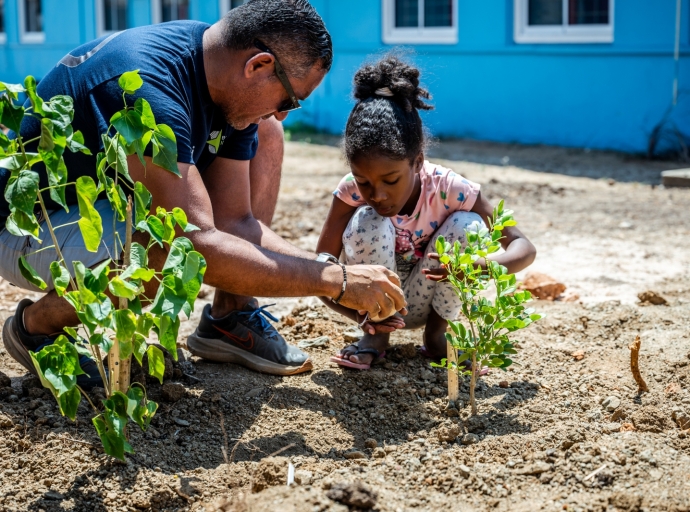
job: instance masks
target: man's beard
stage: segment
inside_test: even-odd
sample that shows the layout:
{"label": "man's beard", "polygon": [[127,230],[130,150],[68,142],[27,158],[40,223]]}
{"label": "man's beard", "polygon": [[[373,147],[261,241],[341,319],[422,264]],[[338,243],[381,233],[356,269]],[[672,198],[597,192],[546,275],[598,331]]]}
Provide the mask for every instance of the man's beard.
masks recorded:
{"label": "man's beard", "polygon": [[223,103],[220,107],[224,117],[226,121],[233,129],[240,130],[247,128],[247,126],[251,123],[240,118],[239,118],[229,105]]}

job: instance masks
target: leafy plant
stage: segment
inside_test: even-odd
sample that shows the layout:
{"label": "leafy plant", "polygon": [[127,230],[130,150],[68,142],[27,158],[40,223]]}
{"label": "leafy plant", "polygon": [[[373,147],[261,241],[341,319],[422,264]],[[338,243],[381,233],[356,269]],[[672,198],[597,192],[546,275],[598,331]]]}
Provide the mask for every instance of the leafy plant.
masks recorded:
{"label": "leafy plant", "polygon": [[[47,235],[54,243],[38,250],[55,249],[57,259],[49,266],[55,291],[73,306],[81,323],[79,328],[65,327],[54,343],[31,355],[41,381],[54,395],[62,414],[74,420],[83,394],[96,411],[93,423],[107,453],[120,459],[134,450],[127,441],[126,428],[129,419],[146,430],[157,409],[157,404],[147,399],[144,387],[138,383],[130,385],[130,368],[132,355],[141,365],[146,354],[150,373],[162,383],[165,365],[163,351],[146,341],[152,331],[156,333],[160,343],[175,358],[180,311],[190,315],[202,283],[207,263],[188,238],[176,236],[176,228],[188,232],[199,228],[188,222],[184,211],[178,208],[168,211],[159,207],[151,213],[152,196],[142,183],[133,181],[128,171],[127,156],[136,154],[145,166],[144,151],[150,144],[154,164],[179,176],[175,135],[167,125],[157,124],[149,103],[140,97],[130,106],[126,99],[144,84],[137,70],[122,74],[118,82],[123,92],[124,108],[112,116],[108,132],[101,135],[104,150],[96,155],[98,184],[90,176],[82,176],[70,183],[63,156],[66,150],[90,154],[82,134],[71,127],[74,114],[73,100],[67,96],[55,96],[47,102],[37,95],[35,78],[28,76],[23,86],[0,83],[0,122],[16,133],[15,140],[0,132],[0,166],[11,171],[5,194],[11,213],[6,222],[7,231],[17,236],[28,236],[38,240]],[[115,213],[113,223],[125,221],[127,237],[122,241],[115,229],[110,258],[91,270],[78,261],[66,262],[54,232],[61,227],[52,225],[45,205],[44,193],[69,212],[65,194],[66,187],[75,187],[79,211],[78,225],[87,251],[95,252],[104,243],[102,220],[95,203],[103,191]],[[77,376],[84,373],[79,364],[79,355],[87,355],[95,360],[104,383],[106,397],[100,411],[77,384]],[[25,141],[19,133],[23,116],[31,116],[40,122],[40,137]],[[43,290],[48,286],[23,255],[18,262],[21,273],[28,281]],[[168,249],[168,255],[161,272],[149,268],[148,253],[155,244]],[[40,189],[38,173],[31,168],[40,162],[44,162],[49,186]],[[147,247],[131,241],[132,226],[150,236]],[[144,282],[158,281],[157,293],[152,300],[144,295]],[[21,92],[31,100],[27,108],[17,104]],[[47,233],[43,231],[34,212],[42,211]],[[38,142],[37,152],[27,152],[27,145]],[[105,354],[109,356],[107,371],[102,361]],[[111,298],[117,297],[117,307]]]}
{"label": "leafy plant", "polygon": [[[512,210],[505,210],[502,200],[493,211],[489,227],[477,221],[465,230],[467,243],[464,250],[458,240],[452,246],[440,235],[436,241],[436,250],[449,273],[447,278],[462,304],[462,311],[468,323],[467,327],[460,321],[448,320],[451,332],[446,333],[447,342],[457,351],[457,362],[443,358],[440,364],[432,364],[470,377],[470,401],[473,416],[477,414],[475,395],[476,382],[480,369],[485,366],[504,369],[513,363],[509,356],[517,353],[509,338],[510,334],[527,326],[542,317],[524,305],[532,299],[529,291],[517,291],[516,275],[508,273],[506,267],[486,258],[500,249],[503,228],[516,225]],[[490,300],[482,293],[495,285],[495,301]],[[486,270],[475,264],[481,258],[485,260]],[[466,371],[464,363],[471,359],[471,369]]]}

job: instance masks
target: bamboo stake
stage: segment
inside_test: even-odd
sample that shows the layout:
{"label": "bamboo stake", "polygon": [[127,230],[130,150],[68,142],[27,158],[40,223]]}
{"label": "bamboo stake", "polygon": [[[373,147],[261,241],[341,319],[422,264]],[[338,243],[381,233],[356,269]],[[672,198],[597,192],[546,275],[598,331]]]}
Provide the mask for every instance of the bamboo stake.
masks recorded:
{"label": "bamboo stake", "polygon": [[[123,258],[123,271],[130,265],[130,255],[132,239],[132,197],[128,195],[128,203],[126,209],[126,225],[125,244]],[[121,361],[120,370],[120,380],[119,384],[121,392],[126,393],[129,388],[131,372],[131,355]],[[120,309],[126,309],[128,306],[128,299],[120,297],[119,300],[119,305]]]}
{"label": "bamboo stake", "polygon": [[631,371],[635,380],[638,385],[638,393],[645,392],[649,391],[648,387],[641,375],[639,368],[639,353],[641,345],[641,340],[639,334],[633,343],[628,347],[631,351]]}
{"label": "bamboo stake", "polygon": [[475,397],[475,390],[477,378],[479,372],[477,366],[476,351],[472,353],[471,381],[470,388],[470,394],[471,412],[472,416],[477,415],[477,409]]}
{"label": "bamboo stake", "polygon": [[457,352],[450,342],[447,341],[447,360],[451,367],[454,362],[456,366],[456,371],[448,371],[448,395],[449,401],[457,402],[459,395],[459,382],[457,368]]}

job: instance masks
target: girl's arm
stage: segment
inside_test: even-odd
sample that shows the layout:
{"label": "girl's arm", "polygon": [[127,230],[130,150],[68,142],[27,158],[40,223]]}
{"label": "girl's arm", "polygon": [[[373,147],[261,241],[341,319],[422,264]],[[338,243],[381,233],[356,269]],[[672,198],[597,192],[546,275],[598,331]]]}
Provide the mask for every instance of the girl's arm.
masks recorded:
{"label": "girl's arm", "polygon": [[[338,198],[334,196],[332,203],[318,241],[316,251],[317,253],[326,252],[339,258],[343,248],[342,239],[345,230],[357,208],[349,205]],[[375,324],[367,322],[362,325],[363,329],[371,334],[382,332],[391,332],[404,326],[404,321],[396,315],[381,323]],[[358,323],[363,321],[364,317],[357,312],[344,306],[335,304],[327,297],[319,297],[322,302],[333,310]]]}
{"label": "girl's arm", "polygon": [[[491,259],[506,267],[509,273],[515,273],[520,271],[532,264],[536,256],[536,248],[517,227],[505,227],[500,242],[505,252],[502,254],[492,256]],[[471,211],[480,215],[488,227],[493,211],[493,206],[479,192],[474,205]],[[439,281],[447,277],[447,271],[443,268],[436,269],[425,269],[422,271],[430,280]],[[485,260],[481,259],[474,264],[486,269]],[[432,254],[431,258],[438,259],[438,255]]]}

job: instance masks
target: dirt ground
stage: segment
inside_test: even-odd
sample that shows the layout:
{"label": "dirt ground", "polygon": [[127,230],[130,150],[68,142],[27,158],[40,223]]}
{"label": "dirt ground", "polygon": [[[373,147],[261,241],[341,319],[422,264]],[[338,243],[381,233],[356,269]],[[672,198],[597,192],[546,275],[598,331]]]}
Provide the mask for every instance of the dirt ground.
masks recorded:
{"label": "dirt ground", "polygon": [[[679,165],[599,152],[464,142],[442,142],[430,150],[430,158],[478,182],[493,202],[503,197],[539,253],[532,270],[546,273],[566,284],[565,301],[534,303],[546,318],[516,336],[520,350],[509,372],[494,371],[479,383],[479,417],[470,417],[466,384],[455,407],[448,408],[445,373],[417,355],[422,331],[396,332],[386,360],[367,372],[345,371],[327,361],[354,327],[312,299],[267,299],[282,318],[279,330],[292,342],[328,336],[326,347],[309,348],[316,369],[307,374],[285,378],[256,374],[243,368],[200,361],[184,350],[185,336],[193,330],[207,295],[181,329],[180,352],[187,361],[170,367],[167,387],[148,382],[150,396],[161,405],[148,433],[131,428],[131,441],[137,453],[122,464],[103,455],[84,403],[76,423],[60,417],[54,402],[0,347],[0,370],[12,380],[0,380],[0,510],[161,511],[341,511],[373,508],[380,511],[690,511],[690,433],[678,428],[690,412],[690,255],[686,241],[690,233],[690,190],[659,188],[659,171]],[[280,201],[274,225],[276,231],[301,247],[313,249],[335,185],[346,170],[332,139],[313,136],[313,143],[289,142]],[[640,395],[630,373],[628,346],[638,334],[642,340],[640,366],[651,392]],[[0,282],[0,321],[10,315],[24,292]],[[636,295],[651,289],[666,298],[667,305],[641,305]],[[290,464],[294,469],[295,486],[286,486]]]}

